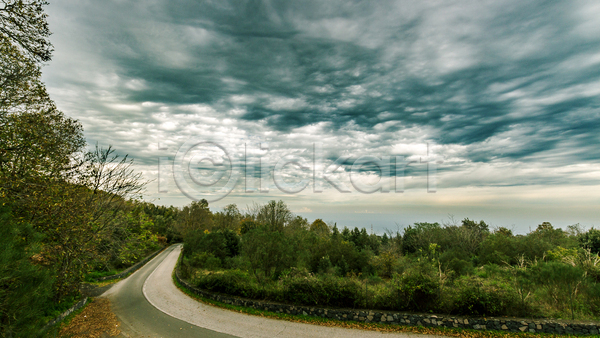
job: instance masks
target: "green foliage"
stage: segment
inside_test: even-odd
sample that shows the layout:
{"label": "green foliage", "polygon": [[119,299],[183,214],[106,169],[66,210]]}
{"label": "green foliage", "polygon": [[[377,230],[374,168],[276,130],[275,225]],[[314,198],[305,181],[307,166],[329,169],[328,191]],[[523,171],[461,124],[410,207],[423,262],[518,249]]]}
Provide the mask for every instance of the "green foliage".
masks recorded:
{"label": "green foliage", "polygon": [[41,235],[33,230],[30,225],[16,222],[7,207],[0,207],[0,336],[7,337],[35,337],[44,324],[42,317],[51,303],[53,282],[50,271],[39,265],[43,263],[38,253]]}
{"label": "green foliage", "polygon": [[189,205],[182,208],[178,213],[176,227],[179,232],[185,238],[189,233],[207,230],[211,230],[213,225],[213,216],[208,207],[208,202],[204,199],[200,201],[194,201]]}
{"label": "green foliage", "polygon": [[283,290],[284,300],[292,304],[329,306],[349,308],[358,305],[361,290],[360,285],[356,280],[328,275],[316,276],[316,275],[298,273],[300,274],[290,274],[281,279],[281,284],[283,284]]}
{"label": "green foliage", "polygon": [[566,307],[570,310],[572,319],[574,319],[574,313],[577,301],[584,282],[585,273],[580,267],[558,262],[542,262],[533,267],[532,275],[534,275],[538,284],[544,287],[549,299],[555,306],[562,307]]}
{"label": "green foliage", "polygon": [[598,254],[600,253],[600,230],[592,228],[585,233],[579,236],[578,240],[581,247],[588,249],[593,253]]}
{"label": "green foliage", "polygon": [[320,236],[327,236],[330,234],[330,230],[327,224],[321,219],[316,219],[310,226],[310,231],[317,233]]}
{"label": "green foliage", "polygon": [[564,231],[545,223],[527,235],[513,235],[511,231],[501,228],[490,234],[488,224],[465,219],[459,224],[418,223],[405,229],[402,235],[389,232],[384,236],[369,235],[365,228],[330,228],[318,218],[310,227],[306,219],[294,216],[279,218],[277,227],[263,222],[273,215],[270,211],[287,210],[285,206],[273,201],[266,206],[255,205],[240,221],[241,238],[231,230],[207,231],[190,231],[186,237],[184,267],[189,267],[190,276],[199,287],[239,296],[305,305],[348,307],[365,307],[371,309],[450,313],[460,315],[544,316],[594,318],[600,309],[600,302],[595,301],[600,289],[597,284],[600,273],[600,257],[591,251],[578,248],[578,241],[584,232]]}
{"label": "green foliage", "polygon": [[399,301],[404,305],[406,310],[423,311],[435,309],[438,302],[440,289],[439,279],[435,277],[435,272],[430,265],[420,264],[414,266],[409,269],[399,277],[400,293]]}
{"label": "green foliage", "polygon": [[421,251],[427,251],[430,243],[438,243],[442,242],[436,239],[442,237],[441,226],[437,223],[415,223],[415,227],[409,226],[403,230],[404,232],[402,242],[402,250],[404,254],[415,253]]}
{"label": "green foliage", "polygon": [[293,217],[291,212],[285,203],[282,200],[278,201],[272,200],[266,204],[260,207],[257,212],[255,216],[256,221],[260,224],[267,225],[271,231],[282,231],[285,225],[291,221]]}
{"label": "green foliage", "polygon": [[239,270],[225,270],[227,271],[212,272],[208,273],[196,274],[193,280],[194,284],[198,287],[204,289],[216,292],[243,297],[258,298],[258,293],[254,291],[250,276],[246,273]]}
{"label": "green foliage", "polygon": [[[458,290],[458,295],[453,306],[453,313],[465,315],[484,316],[490,316],[507,314],[513,311],[518,311],[515,294],[509,284],[492,279],[484,279],[474,276],[469,278],[463,279],[457,282]],[[516,315],[524,315],[524,313],[518,313],[512,312]]]}
{"label": "green foliage", "polygon": [[[76,120],[68,117],[58,110],[42,83],[40,62],[50,61],[52,47],[48,39],[50,33],[43,8],[48,2],[36,0],[25,1],[7,0],[0,3],[0,199],[11,206],[13,217],[4,209],[0,210],[1,232],[0,317],[1,335],[10,337],[35,336],[43,308],[49,316],[75,301],[79,294],[79,284],[92,268],[112,269],[111,263],[130,264],[141,257],[145,251],[156,247],[157,235],[152,219],[141,213],[131,211],[131,200],[139,197],[144,184],[139,173],[135,173],[132,168],[133,162],[126,156],[117,156],[112,148],[104,149],[98,147],[86,153],[82,125]],[[163,227],[168,227],[166,218]]]}
{"label": "green foliage", "polygon": [[235,204],[230,204],[225,207],[222,212],[216,212],[213,217],[214,229],[226,230],[225,229],[236,232],[239,231],[240,223],[242,216],[240,212]]}
{"label": "green foliage", "polygon": [[197,268],[205,269],[210,270],[216,270],[222,268],[222,260],[214,255],[213,253],[209,252],[194,252],[188,260],[190,266]]}
{"label": "green foliage", "polygon": [[254,229],[258,228],[258,223],[257,223],[251,219],[246,218],[242,220],[240,224],[240,234],[243,235]]}
{"label": "green foliage", "polygon": [[[225,234],[221,232],[214,232],[196,230],[194,231],[188,232],[184,238],[184,254],[186,257],[190,257],[198,253],[209,253],[222,261],[227,257],[232,257],[232,250],[238,250],[239,244],[231,244],[231,248],[228,247],[228,239],[229,233]],[[231,238],[230,241],[234,241]]]}
{"label": "green foliage", "polygon": [[276,278],[283,271],[295,265],[295,256],[293,250],[293,245],[285,235],[279,231],[270,231],[271,227],[260,227],[250,231],[243,236],[242,247],[242,251],[249,262],[254,275],[258,275],[260,271],[268,278]]}
{"label": "green foliage", "polygon": [[324,257],[327,257],[332,266],[337,269],[340,275],[344,276],[350,273],[366,272],[367,270],[371,270],[371,265],[369,259],[369,253],[366,251],[359,251],[353,243],[344,241],[340,238],[336,239],[330,238],[317,238],[310,247],[307,266],[311,272],[319,272],[319,267]]}

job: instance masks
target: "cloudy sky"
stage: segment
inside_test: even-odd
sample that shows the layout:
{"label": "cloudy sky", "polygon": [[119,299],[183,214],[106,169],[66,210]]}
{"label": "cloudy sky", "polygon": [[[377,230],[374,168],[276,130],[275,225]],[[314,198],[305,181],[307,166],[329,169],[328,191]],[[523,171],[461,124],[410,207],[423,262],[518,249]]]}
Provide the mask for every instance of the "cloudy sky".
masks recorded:
{"label": "cloudy sky", "polygon": [[[420,221],[438,222],[468,217],[525,232],[546,220],[560,227],[578,222],[587,227],[600,226],[600,4],[596,1],[264,1],[201,1],[168,0],[129,1],[54,0],[47,8],[55,51],[53,60],[44,69],[44,80],[59,108],[82,122],[89,144],[111,145],[133,157],[149,183],[146,199],[162,204],[182,206],[194,198],[216,199],[231,187],[231,194],[210,204],[216,210],[232,202],[241,206],[283,198],[293,211],[310,219],[321,218],[343,225],[371,227],[377,232]],[[307,187],[299,193],[289,194],[274,183],[273,171],[282,185]],[[386,178],[386,168],[398,169],[395,180]],[[368,194],[360,191],[379,184],[383,190]],[[284,167],[282,159],[297,160]]]}

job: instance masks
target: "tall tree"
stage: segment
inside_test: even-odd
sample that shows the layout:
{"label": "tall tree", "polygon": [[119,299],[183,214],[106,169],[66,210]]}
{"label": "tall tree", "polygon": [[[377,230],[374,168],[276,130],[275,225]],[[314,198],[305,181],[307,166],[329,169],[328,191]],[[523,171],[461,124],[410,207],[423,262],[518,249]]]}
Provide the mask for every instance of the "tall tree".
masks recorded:
{"label": "tall tree", "polygon": [[292,219],[293,215],[287,206],[282,200],[278,201],[272,200],[260,208],[257,217],[257,221],[263,224],[268,224],[271,230],[278,231],[282,231],[285,225]]}
{"label": "tall tree", "polygon": [[0,39],[6,40],[14,46],[22,50],[23,54],[35,62],[50,61],[53,47],[49,40],[50,32],[47,20],[47,15],[42,8],[49,3],[44,0],[0,0]]}

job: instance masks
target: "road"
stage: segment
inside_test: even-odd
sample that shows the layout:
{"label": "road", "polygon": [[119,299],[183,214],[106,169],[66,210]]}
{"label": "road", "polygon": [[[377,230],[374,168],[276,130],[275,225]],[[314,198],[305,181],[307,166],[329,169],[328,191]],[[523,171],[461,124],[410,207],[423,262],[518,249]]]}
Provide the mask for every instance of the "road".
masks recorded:
{"label": "road", "polygon": [[[397,334],[329,327],[284,321],[243,314],[207,305],[192,299],[175,287],[171,276],[181,249],[181,245],[175,245],[168,248],[132,275],[116,284],[101,296],[111,301],[113,311],[121,323],[121,337],[159,337],[163,338],[196,337],[316,337],[328,338],[347,337],[377,337],[381,338],[404,337],[420,337],[424,335],[407,333]],[[431,338],[436,336],[425,336]]]}

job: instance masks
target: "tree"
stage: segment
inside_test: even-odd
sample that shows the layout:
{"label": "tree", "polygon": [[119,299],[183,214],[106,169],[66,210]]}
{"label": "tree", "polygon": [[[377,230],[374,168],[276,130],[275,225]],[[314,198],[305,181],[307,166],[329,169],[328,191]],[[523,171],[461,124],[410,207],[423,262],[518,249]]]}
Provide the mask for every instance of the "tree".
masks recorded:
{"label": "tree", "polygon": [[239,210],[235,204],[229,204],[224,208],[222,212],[218,212],[214,214],[214,226],[219,229],[228,229],[234,231],[238,231],[239,229],[240,223],[242,216]]}
{"label": "tree", "polygon": [[240,234],[243,235],[254,229],[258,228],[258,224],[254,221],[253,220],[248,218],[245,218],[241,221],[240,226]]}
{"label": "tree", "polygon": [[0,259],[0,308],[0,337],[36,337],[44,323],[41,319],[45,309],[49,304],[52,293],[52,280],[50,272],[41,266],[44,262],[40,261],[39,250],[41,235],[33,230],[30,225],[23,223],[19,224],[15,221],[13,216],[6,207],[0,207]]}
{"label": "tree", "polygon": [[309,225],[307,219],[300,216],[296,216],[291,220],[285,228],[285,230],[289,233],[293,233],[299,231],[307,230],[309,229]]}
{"label": "tree", "polygon": [[512,231],[511,230],[504,227],[500,227],[493,233],[503,235],[508,237],[512,237],[513,235]]}
{"label": "tree", "polygon": [[243,236],[242,241],[242,251],[244,255],[248,260],[252,271],[255,276],[259,277],[259,271],[262,271],[267,278],[276,278],[283,270],[295,265],[295,256],[293,252],[293,246],[286,237],[283,232],[272,231],[264,226],[250,231]]}
{"label": "tree", "polygon": [[177,228],[184,238],[184,242],[188,232],[199,230],[210,230],[213,224],[212,220],[213,216],[208,207],[208,203],[204,198],[200,201],[194,201],[189,205],[184,207],[178,214]]}
{"label": "tree", "polygon": [[49,98],[43,85],[40,80],[41,73],[38,66],[24,56],[6,39],[0,39],[1,58],[0,79],[0,175],[0,196],[9,195],[11,199],[16,200],[30,195],[29,190],[38,190],[44,184],[38,181],[63,179],[72,168],[75,155],[82,153],[85,143],[80,122],[63,115]]}
{"label": "tree", "polygon": [[592,228],[588,231],[584,233],[579,236],[579,242],[582,247],[589,250],[593,253],[600,254],[600,230]]}
{"label": "tree", "polygon": [[268,202],[268,203],[261,207],[257,215],[257,221],[262,224],[269,224],[271,231],[282,231],[285,225],[292,219],[293,215],[287,206],[282,200],[278,201],[273,200]]}
{"label": "tree", "polygon": [[79,284],[90,267],[89,263],[98,255],[99,245],[103,237],[110,237],[114,230],[109,229],[117,212],[125,206],[125,200],[140,192],[144,184],[140,176],[132,171],[132,162],[125,157],[121,159],[114,154],[111,148],[105,149],[97,148],[72,165],[71,170],[63,170],[55,172],[39,171],[24,175],[16,176],[15,183],[7,188],[11,194],[7,197],[13,204],[15,214],[29,223],[45,236],[41,253],[57,272],[55,295],[57,299],[76,292]]}
{"label": "tree", "polygon": [[[40,80],[41,74],[39,62],[50,60],[52,47],[48,39],[50,34],[43,9],[46,1],[4,0],[0,3],[0,141],[0,166],[4,166],[8,163],[15,165],[24,159],[28,160],[19,167],[26,168],[31,164],[36,164],[30,169],[47,169],[48,160],[56,164],[56,158],[64,154],[57,145],[74,145],[77,152],[84,144],[80,125],[75,121],[64,117],[56,108],[46,92],[44,85]],[[72,149],[65,149],[68,154],[72,154]]]}
{"label": "tree", "polygon": [[327,224],[321,219],[316,219],[310,226],[310,231],[314,232],[320,236],[327,236],[330,234],[330,230]]}
{"label": "tree", "polygon": [[430,223],[422,222],[420,223],[415,223],[414,226],[409,226],[404,229],[402,244],[402,249],[404,253],[413,253],[422,251],[426,253],[431,243],[439,243],[444,236],[442,232],[442,229],[439,223]]}
{"label": "tree", "polygon": [[3,0],[0,4],[0,39],[7,41],[13,46],[19,48],[31,60],[37,62],[45,62],[50,60],[53,48],[49,40],[50,32],[47,21],[47,16],[43,10],[43,6],[49,3],[44,0]]}

